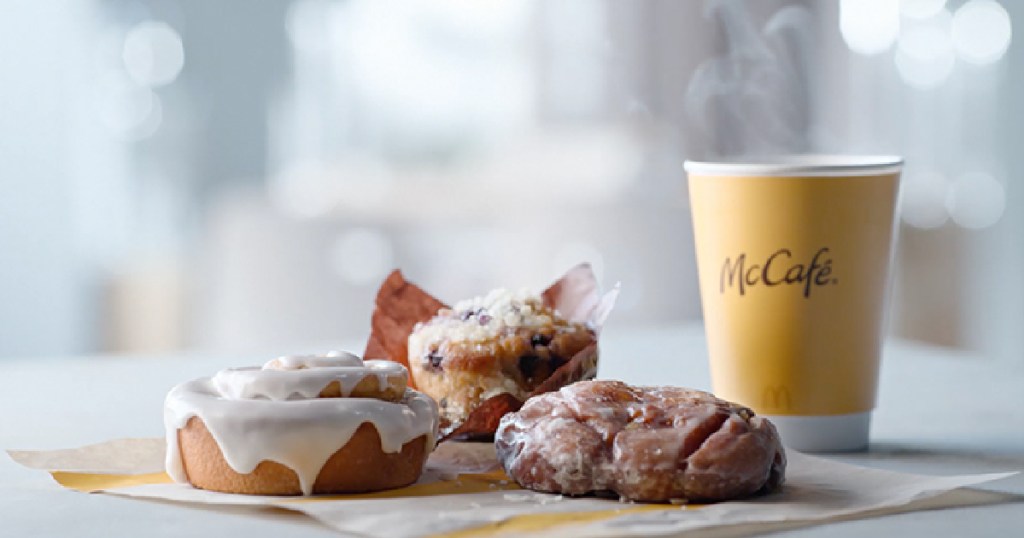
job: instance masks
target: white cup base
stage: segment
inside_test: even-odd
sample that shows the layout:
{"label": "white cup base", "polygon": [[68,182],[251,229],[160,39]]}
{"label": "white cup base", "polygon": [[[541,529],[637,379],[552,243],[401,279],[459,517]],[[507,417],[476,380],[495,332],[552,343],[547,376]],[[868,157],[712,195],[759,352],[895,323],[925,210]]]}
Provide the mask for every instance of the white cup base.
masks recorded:
{"label": "white cup base", "polygon": [[867,449],[868,443],[871,411],[860,413],[837,415],[807,416],[781,415],[765,415],[777,428],[785,446],[804,452],[843,452],[862,451]]}

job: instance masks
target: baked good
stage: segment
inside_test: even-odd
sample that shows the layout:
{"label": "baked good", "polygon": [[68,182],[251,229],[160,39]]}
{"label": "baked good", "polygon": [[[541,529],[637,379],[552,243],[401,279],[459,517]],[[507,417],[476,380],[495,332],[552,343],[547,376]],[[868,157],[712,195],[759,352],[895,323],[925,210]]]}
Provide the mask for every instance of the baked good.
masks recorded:
{"label": "baked good", "polygon": [[[428,321],[417,324],[408,339],[408,353],[410,370],[417,388],[438,401],[442,421],[459,424],[465,421],[469,413],[490,397],[506,393],[523,402],[543,382],[579,352],[596,341],[596,332],[585,324],[567,321],[555,309],[544,304],[540,296],[523,291],[515,293],[499,288],[484,296],[460,302],[451,308],[442,308]],[[597,372],[592,370],[587,377],[592,377]]]}
{"label": "baked good", "polygon": [[397,269],[386,278],[378,292],[371,321],[372,330],[363,356],[388,359],[406,365],[412,374],[411,385],[437,399],[441,409],[441,432],[445,440],[491,440],[502,414],[517,410],[528,397],[558,388],[579,380],[593,378],[597,369],[599,333],[615,302],[619,286],[602,295],[592,269],[581,263],[539,294],[497,290],[485,296],[462,302],[450,307],[407,280]]}
{"label": "baked good", "polygon": [[504,415],[495,434],[495,450],[504,469],[520,486],[533,490],[574,495],[609,492],[630,500],[655,502],[682,501],[718,501],[738,498],[778,489],[784,481],[786,456],[774,425],[747,408],[700,391],[676,387],[633,387],[617,381],[584,381],[529,399],[518,412]]}
{"label": "baked good", "polygon": [[166,470],[175,481],[214,491],[267,495],[362,492],[400,487],[416,481],[435,442],[438,429],[437,405],[430,397],[406,387],[408,372],[402,365],[389,361],[363,361],[353,354],[335,352],[324,356],[281,357],[261,367],[226,369],[213,376],[186,382],[172,389],[165,400],[165,423],[167,439]]}

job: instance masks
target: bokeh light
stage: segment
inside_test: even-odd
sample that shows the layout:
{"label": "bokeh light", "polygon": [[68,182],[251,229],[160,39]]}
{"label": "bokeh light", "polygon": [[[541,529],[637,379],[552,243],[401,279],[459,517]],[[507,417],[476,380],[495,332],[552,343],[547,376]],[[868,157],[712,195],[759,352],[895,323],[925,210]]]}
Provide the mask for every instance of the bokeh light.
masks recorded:
{"label": "bokeh light", "polygon": [[937,15],[927,19],[917,20],[904,26],[898,40],[894,61],[901,78],[910,86],[921,89],[929,89],[939,86],[948,79],[954,68],[956,59],[951,38],[950,29],[952,16],[947,10],[941,10]]}
{"label": "bokeh light", "polygon": [[936,172],[927,172],[907,175],[902,184],[901,201],[901,219],[912,227],[923,229],[930,229],[939,227],[946,223],[949,217],[946,205],[947,194],[949,190],[948,181],[944,176]]}
{"label": "bokeh light", "polygon": [[177,78],[184,65],[184,52],[180,35],[166,23],[155,21],[145,21],[134,26],[126,35],[122,52],[122,58],[126,72],[137,84],[150,87],[157,87],[169,84]]}
{"label": "bokeh light", "polygon": [[900,11],[903,16],[907,17],[920,19],[925,18],[929,18],[939,13],[946,6],[946,0],[900,0]]}
{"label": "bokeh light", "polygon": [[1004,56],[1011,42],[1012,32],[1010,17],[1004,8],[998,3],[992,0],[969,0],[957,10],[953,17],[951,30],[952,42],[958,56],[969,63],[982,65],[996,62]]}
{"label": "bokeh light", "polygon": [[900,32],[900,8],[898,0],[841,0],[839,7],[840,31],[845,42],[851,50],[860,54],[871,55],[884,52],[892,46]]}
{"label": "bokeh light", "polygon": [[100,80],[96,87],[95,108],[100,121],[115,138],[127,140],[141,140],[154,134],[163,121],[162,101],[153,91],[146,87],[139,86],[119,72],[112,72]]}
{"label": "bokeh light", "polygon": [[971,172],[959,176],[950,186],[947,196],[946,203],[950,215],[956,224],[969,229],[983,229],[993,225],[999,221],[1004,211],[1006,203],[1005,189],[1002,184],[990,174],[983,172]]}

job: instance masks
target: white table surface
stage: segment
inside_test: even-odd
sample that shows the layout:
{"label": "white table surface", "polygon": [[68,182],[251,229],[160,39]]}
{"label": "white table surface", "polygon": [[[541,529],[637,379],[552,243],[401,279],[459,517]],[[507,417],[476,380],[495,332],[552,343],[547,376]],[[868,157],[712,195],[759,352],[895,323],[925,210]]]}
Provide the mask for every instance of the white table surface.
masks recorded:
{"label": "white table surface", "polygon": [[[963,353],[893,341],[886,347],[878,408],[873,422],[871,450],[864,453],[829,456],[850,463],[924,474],[959,474],[1024,470],[1024,359],[1015,363],[997,362]],[[0,449],[43,449],[68,448],[120,437],[161,437],[162,403],[165,393],[177,382],[209,374],[223,367],[262,363],[269,356],[188,355],[155,357],[74,357],[0,360]],[[253,512],[247,509],[202,508],[97,494],[88,495],[62,489],[43,472],[22,468],[0,453],[0,536],[135,536],[228,535],[277,537],[301,532],[306,536],[338,536],[309,518],[280,511]],[[709,385],[704,338],[700,325],[678,325],[659,328],[610,328],[602,338],[600,377],[621,379],[634,384],[677,384],[707,389]],[[920,512],[811,527],[781,534],[810,537],[827,531],[830,536],[993,536],[1024,535],[1024,502]],[[986,489],[1024,494],[1024,474],[984,485]]]}

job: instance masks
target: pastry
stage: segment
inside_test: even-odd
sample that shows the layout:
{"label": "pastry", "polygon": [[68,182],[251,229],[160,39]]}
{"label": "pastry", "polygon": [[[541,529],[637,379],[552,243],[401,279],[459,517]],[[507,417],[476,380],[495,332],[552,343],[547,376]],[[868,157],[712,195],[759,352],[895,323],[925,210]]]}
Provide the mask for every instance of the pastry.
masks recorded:
{"label": "pastry", "polygon": [[364,356],[389,359],[408,366],[412,375],[411,384],[439,402],[444,439],[491,439],[500,418],[504,413],[518,409],[529,396],[560,388],[577,380],[593,378],[596,372],[598,334],[614,303],[618,287],[603,296],[598,293],[596,280],[589,266],[582,263],[539,294],[499,290],[449,307],[405,279],[399,271],[393,272],[380,287],[372,320],[372,332]]}
{"label": "pastry", "polygon": [[[417,388],[438,401],[442,420],[455,424],[463,423],[470,412],[489,398],[506,392],[522,402],[544,381],[579,352],[596,341],[596,332],[585,324],[567,321],[554,309],[544,304],[539,296],[523,291],[514,293],[499,288],[485,296],[463,301],[450,308],[443,308],[428,321],[417,324],[407,340],[410,371]],[[597,370],[592,369],[582,378],[592,378]]]}
{"label": "pastry", "polygon": [[494,436],[497,456],[508,475],[525,489],[574,495],[609,492],[629,500],[655,502],[684,501],[722,501],[773,491],[782,485],[787,460],[777,432],[771,423],[745,407],[716,398],[710,393],[676,387],[633,387],[617,381],[584,381],[529,399],[518,412],[504,415]]}
{"label": "pastry", "polygon": [[261,368],[226,369],[211,377],[193,380],[172,388],[165,401],[165,422],[167,437],[166,470],[173,479],[203,489],[232,493],[282,495],[378,491],[415,483],[435,442],[438,429],[437,405],[430,397],[406,387],[408,372],[402,365],[389,361],[362,360],[349,353],[334,353],[324,356],[283,357],[269,362]]}

